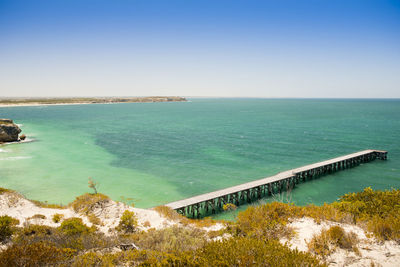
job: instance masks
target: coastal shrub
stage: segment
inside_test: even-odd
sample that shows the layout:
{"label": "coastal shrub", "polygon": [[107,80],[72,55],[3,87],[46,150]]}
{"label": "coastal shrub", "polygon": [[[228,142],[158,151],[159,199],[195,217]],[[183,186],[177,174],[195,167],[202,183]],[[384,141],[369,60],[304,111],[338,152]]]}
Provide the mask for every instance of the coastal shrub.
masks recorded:
{"label": "coastal shrub", "polygon": [[338,203],[334,203],[334,205],[337,209],[353,214],[357,219],[362,220],[369,219],[375,216],[379,216],[380,218],[384,218],[394,214],[400,214],[400,190],[393,189],[391,190],[381,191],[377,190],[375,191],[368,187],[361,192],[353,193],[346,194],[340,198]]}
{"label": "coastal shrub", "polygon": [[2,242],[6,240],[11,237],[14,232],[15,232],[16,228],[15,226],[19,224],[19,220],[18,220],[6,215],[2,216],[0,216],[0,242]]}
{"label": "coastal shrub", "polygon": [[90,223],[92,223],[94,225],[102,225],[102,223],[100,219],[94,214],[93,213],[89,213],[87,216],[88,219]]}
{"label": "coastal shrub", "polygon": [[174,226],[157,230],[153,229],[149,229],[147,232],[143,231],[131,236],[132,239],[135,244],[142,249],[162,251],[163,252],[186,251],[190,251],[202,247],[206,243],[207,239],[206,232],[198,228],[177,226]]}
{"label": "coastal shrub", "polygon": [[102,248],[114,246],[119,241],[114,238],[104,236],[104,234],[99,232],[95,232],[93,228],[89,228],[85,226],[81,229],[76,230],[76,228],[82,228],[81,222],[73,223],[74,225],[78,224],[79,227],[74,226],[72,231],[70,227],[61,229],[61,226],[57,228],[41,225],[30,225],[20,230],[13,240],[14,244],[31,244],[39,242],[50,242],[59,248],[69,248],[78,251],[82,251],[94,248]]}
{"label": "coastal shrub", "polygon": [[181,252],[168,253],[149,250],[132,250],[128,251],[124,251],[115,253],[99,253],[89,252],[75,257],[69,265],[75,267],[86,266],[200,266],[193,255],[187,253]]}
{"label": "coastal shrub", "polygon": [[199,259],[200,266],[324,266],[314,257],[308,253],[292,250],[288,247],[279,243],[279,241],[273,240],[266,241],[258,238],[236,237],[220,241],[216,241],[206,244],[204,248],[200,249],[196,254]]}
{"label": "coastal shrub", "polygon": [[0,187],[0,195],[7,192],[15,192],[12,190]]}
{"label": "coastal shrub", "polygon": [[244,211],[239,213],[236,222],[233,227],[233,232],[235,235],[269,239],[278,239],[284,237],[290,238],[293,234],[293,230],[286,226],[289,218],[295,216],[296,208],[291,205],[277,202],[274,202],[259,206],[250,206]]}
{"label": "coastal shrub", "polygon": [[305,216],[313,218],[317,223],[321,223],[321,221],[327,220],[337,222],[344,222],[349,223],[353,222],[353,220],[349,218],[348,214],[339,210],[334,206],[331,204],[324,203],[322,206],[317,206],[312,204],[304,207],[295,207],[296,210],[295,215],[297,217],[301,217]]}
{"label": "coastal shrub", "polygon": [[23,240],[27,240],[23,237],[36,236],[47,236],[52,235],[55,230],[55,228],[49,226],[43,225],[29,224],[23,228],[21,228],[13,242],[20,242]]}
{"label": "coastal shrub", "polygon": [[381,240],[393,240],[400,244],[400,217],[397,213],[396,215],[392,214],[384,218],[378,217],[380,216],[375,216],[368,221],[367,225],[367,229],[373,233],[374,233],[375,237],[376,237]]}
{"label": "coastal shrub", "polygon": [[71,267],[92,266],[115,266],[118,264],[117,259],[117,255],[115,255],[111,253],[102,253],[102,254],[94,252],[89,252],[82,255],[80,255],[74,258],[70,264]]}
{"label": "coastal shrub", "polygon": [[53,215],[52,220],[54,223],[58,223],[63,219],[64,215],[62,214],[57,213]]}
{"label": "coastal shrub", "polygon": [[96,231],[92,228],[90,228],[83,223],[81,218],[73,217],[71,218],[65,219],[58,228],[60,230],[65,234],[68,235],[85,234]]}
{"label": "coastal shrub", "polygon": [[369,187],[360,192],[347,194],[341,197],[338,202],[333,203],[332,206],[341,211],[352,215],[354,219],[354,222],[360,222],[367,225],[367,230],[372,231],[377,238],[383,240],[395,240],[400,242],[400,190],[396,189],[381,191],[377,190],[375,191]]}
{"label": "coastal shrub", "polygon": [[158,206],[153,209],[156,211],[161,215],[167,219],[174,221],[179,221],[183,219],[184,217],[171,208],[166,206]]}
{"label": "coastal shrub", "polygon": [[223,210],[226,211],[233,211],[237,209],[237,206],[232,203],[227,203],[223,205]]}
{"label": "coastal shrub", "polygon": [[114,266],[112,265],[131,266],[324,266],[315,257],[308,253],[292,250],[286,246],[281,244],[277,241],[270,241],[266,242],[261,240],[249,238],[238,237],[226,240],[207,243],[206,245],[193,251],[178,251],[168,252],[153,250],[135,250],[112,253],[104,253],[100,254],[91,252],[77,256],[73,260],[71,266]]}
{"label": "coastal shrub", "polygon": [[25,243],[14,244],[7,248],[7,249],[0,253],[0,266],[46,266],[58,264],[65,262],[73,257],[75,251],[71,249],[65,248],[64,249],[56,247],[53,243],[49,242],[42,242],[29,243],[23,242]]}
{"label": "coastal shrub", "polygon": [[63,205],[59,204],[53,204],[46,202],[48,201],[41,202],[43,201],[31,200],[29,201],[33,202],[36,206],[44,208],[60,209],[64,209],[67,208]]}
{"label": "coastal shrub", "polygon": [[86,194],[76,197],[76,198],[70,205],[74,210],[75,212],[79,212],[84,214],[86,215],[90,213],[95,209],[104,207],[104,205],[110,201],[109,197],[101,193],[93,194],[86,193]]}
{"label": "coastal shrub", "polygon": [[180,222],[184,225],[189,226],[187,225],[191,226],[203,228],[204,227],[210,227],[218,223],[225,224],[229,223],[222,220],[215,220],[210,217],[205,217],[201,219],[190,219],[186,217],[184,217],[184,219]]}
{"label": "coastal shrub", "polygon": [[41,214],[36,214],[27,219],[42,219],[40,220],[46,219],[46,216]]}
{"label": "coastal shrub", "polygon": [[192,225],[199,227],[209,227],[214,225],[218,223],[222,223],[224,224],[227,222],[220,220],[214,220],[209,217],[205,217],[201,219],[190,219],[180,214],[171,208],[166,206],[158,206],[153,209],[156,211],[161,215],[167,219],[174,221],[179,222],[185,226]]}
{"label": "coastal shrub", "polygon": [[309,251],[324,258],[334,252],[338,248],[345,249],[349,251],[353,251],[359,255],[359,251],[357,247],[358,239],[356,235],[351,232],[347,234],[342,227],[338,226],[332,226],[327,230],[323,229],[319,235],[314,235],[308,244]]}
{"label": "coastal shrub", "polygon": [[135,231],[138,225],[137,219],[135,214],[134,213],[134,212],[127,210],[125,210],[121,217],[118,226],[115,228],[119,231],[122,231],[126,233],[131,233]]}

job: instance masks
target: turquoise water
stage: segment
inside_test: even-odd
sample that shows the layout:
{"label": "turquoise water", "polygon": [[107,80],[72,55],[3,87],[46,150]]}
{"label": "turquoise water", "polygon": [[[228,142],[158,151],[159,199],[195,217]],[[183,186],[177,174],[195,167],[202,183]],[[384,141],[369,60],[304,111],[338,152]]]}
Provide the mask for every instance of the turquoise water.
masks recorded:
{"label": "turquoise water", "polygon": [[100,183],[99,190],[114,199],[131,198],[137,207],[150,207],[272,175],[278,172],[369,148],[389,151],[389,161],[377,161],[302,184],[291,193],[290,200],[298,204],[332,202],[340,195],[372,186],[375,190],[400,186],[400,100],[241,99],[191,99],[191,102],[161,103],[137,103],[20,107],[0,108],[0,117],[11,118],[22,125],[23,132],[35,142],[0,146],[0,187],[12,188],[21,192],[29,198],[57,203],[67,203],[88,190],[87,183],[89,176]]}

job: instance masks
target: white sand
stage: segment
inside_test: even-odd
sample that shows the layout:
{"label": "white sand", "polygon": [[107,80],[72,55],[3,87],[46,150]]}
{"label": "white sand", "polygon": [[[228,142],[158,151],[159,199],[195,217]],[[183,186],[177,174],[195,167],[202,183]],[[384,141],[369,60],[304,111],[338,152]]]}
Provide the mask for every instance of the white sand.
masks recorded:
{"label": "white sand", "polygon": [[[11,192],[7,192],[0,195],[0,216],[7,215],[17,219],[20,221],[19,227],[29,223],[34,224],[46,225],[54,227],[60,226],[61,222],[57,223],[52,222],[54,214],[64,214],[64,219],[74,217],[82,218],[83,222],[89,226],[93,225],[86,216],[75,212],[72,208],[59,209],[45,208],[37,206],[32,202],[24,198],[17,193]],[[134,212],[138,219],[139,227],[142,230],[153,228],[159,229],[168,226],[175,224],[175,223],[163,217],[155,211],[131,207],[123,203],[115,202],[109,199],[104,206],[96,208],[93,212],[101,221],[101,226],[97,225],[100,231],[108,235],[118,224],[121,216],[126,209]],[[34,218],[30,218],[37,214],[45,215],[46,219]]]}
{"label": "white sand", "polygon": [[[84,102],[80,103],[56,103],[52,104],[48,103],[26,103],[8,104],[0,104],[0,107],[10,107],[27,106],[48,106],[65,105],[78,105],[95,104],[104,104],[102,103],[95,103],[87,102]],[[106,104],[110,104],[108,103],[103,103]]]}
{"label": "white sand", "polygon": [[288,245],[301,251],[308,251],[307,243],[309,242],[315,234],[320,234],[322,229],[327,229],[334,225],[339,225],[347,232],[354,232],[360,241],[358,245],[358,248],[361,253],[361,256],[357,255],[353,252],[350,252],[343,249],[338,249],[328,257],[327,261],[330,266],[371,266],[372,261],[377,266],[400,266],[400,245],[393,241],[379,242],[373,238],[367,238],[364,230],[357,226],[353,225],[330,222],[325,221],[318,224],[312,218],[300,218],[287,225],[296,231],[297,236],[288,241],[289,240],[281,240],[282,243],[288,242]]}

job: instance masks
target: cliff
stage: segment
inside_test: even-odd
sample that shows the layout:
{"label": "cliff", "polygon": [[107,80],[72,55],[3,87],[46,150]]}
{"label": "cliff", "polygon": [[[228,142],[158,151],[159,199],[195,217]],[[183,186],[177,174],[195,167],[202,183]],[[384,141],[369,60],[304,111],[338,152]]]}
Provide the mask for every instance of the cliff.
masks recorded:
{"label": "cliff", "polygon": [[0,143],[7,142],[12,142],[17,141],[19,140],[18,136],[21,131],[21,130],[16,124],[15,125],[11,119],[0,119]]}

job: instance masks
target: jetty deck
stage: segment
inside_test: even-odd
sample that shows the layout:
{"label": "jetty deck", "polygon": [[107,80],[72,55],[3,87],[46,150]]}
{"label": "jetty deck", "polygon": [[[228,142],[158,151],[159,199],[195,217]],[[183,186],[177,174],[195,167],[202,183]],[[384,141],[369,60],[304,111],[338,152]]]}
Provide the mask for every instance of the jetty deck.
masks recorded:
{"label": "jetty deck", "polygon": [[222,210],[223,206],[229,203],[239,205],[244,202],[250,202],[261,198],[266,195],[271,195],[275,193],[279,193],[283,190],[290,190],[298,183],[302,181],[349,168],[377,159],[386,160],[388,152],[379,150],[366,150],[327,160],[282,172],[272,176],[249,182],[208,193],[169,203],[165,205],[175,210],[184,215],[195,217],[208,214],[210,210],[213,214],[217,211]]}

